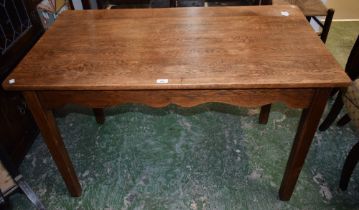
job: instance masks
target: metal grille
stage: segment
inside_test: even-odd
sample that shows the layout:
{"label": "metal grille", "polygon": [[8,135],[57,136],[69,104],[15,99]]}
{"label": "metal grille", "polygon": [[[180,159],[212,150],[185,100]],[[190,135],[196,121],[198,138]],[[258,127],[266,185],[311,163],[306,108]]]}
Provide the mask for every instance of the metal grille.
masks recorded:
{"label": "metal grille", "polygon": [[32,25],[24,4],[22,0],[0,0],[0,51],[2,55],[24,34]]}

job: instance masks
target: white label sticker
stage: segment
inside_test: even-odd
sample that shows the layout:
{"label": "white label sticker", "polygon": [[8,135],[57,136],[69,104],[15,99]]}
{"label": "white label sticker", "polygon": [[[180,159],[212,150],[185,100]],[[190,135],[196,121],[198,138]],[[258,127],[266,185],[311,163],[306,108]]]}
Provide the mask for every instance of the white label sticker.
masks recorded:
{"label": "white label sticker", "polygon": [[289,16],[289,12],[285,11],[281,11],[281,15],[284,16]]}
{"label": "white label sticker", "polygon": [[156,83],[160,84],[164,84],[168,83],[169,80],[167,79],[158,79],[157,78]]}
{"label": "white label sticker", "polygon": [[14,84],[15,83],[15,79],[10,79],[9,82],[9,84]]}

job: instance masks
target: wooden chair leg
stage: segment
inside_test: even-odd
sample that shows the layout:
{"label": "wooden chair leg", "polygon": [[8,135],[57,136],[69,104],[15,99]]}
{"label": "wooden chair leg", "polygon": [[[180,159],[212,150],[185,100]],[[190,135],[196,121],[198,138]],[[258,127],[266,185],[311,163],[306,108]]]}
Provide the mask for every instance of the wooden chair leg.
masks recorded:
{"label": "wooden chair leg", "polygon": [[341,110],[343,106],[342,96],[342,92],[340,90],[335,101],[332,107],[324,121],[323,121],[319,127],[320,132],[321,131],[324,131],[330,127],[330,126],[334,121],[337,117]]}
{"label": "wooden chair leg", "polygon": [[349,122],[350,122],[351,119],[350,118],[348,114],[344,115],[337,123],[337,126],[341,127],[345,125]]}
{"label": "wooden chair leg", "polygon": [[259,120],[259,124],[267,124],[270,112],[271,106],[271,104],[267,104],[267,105],[262,106],[260,112]]}
{"label": "wooden chair leg", "polygon": [[340,187],[342,190],[346,190],[352,173],[359,159],[359,142],[357,143],[356,143],[350,151],[347,157],[344,165],[343,168],[340,181]]}
{"label": "wooden chair leg", "polygon": [[334,11],[335,13],[334,9],[328,9],[327,14],[323,27],[322,32],[320,37],[324,44],[325,42],[326,44],[326,42],[329,32],[333,18],[334,14]]}
{"label": "wooden chair leg", "polygon": [[104,109],[102,108],[94,108],[93,110],[96,120],[97,123],[99,124],[103,124],[105,121]]}

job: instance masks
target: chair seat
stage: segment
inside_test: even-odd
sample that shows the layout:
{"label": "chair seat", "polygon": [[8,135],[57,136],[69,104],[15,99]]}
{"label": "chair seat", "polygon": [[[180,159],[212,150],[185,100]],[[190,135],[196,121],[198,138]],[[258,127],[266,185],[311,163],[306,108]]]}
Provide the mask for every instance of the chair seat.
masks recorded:
{"label": "chair seat", "polygon": [[359,79],[357,79],[348,87],[346,92],[343,97],[343,102],[346,109],[350,117],[350,118],[359,129]]}
{"label": "chair seat", "polygon": [[5,196],[9,194],[15,189],[18,187],[12,178],[9,173],[4,167],[2,163],[0,161],[0,189],[3,195]]}
{"label": "chair seat", "polygon": [[326,16],[327,14],[327,9],[325,5],[323,4],[321,0],[273,0],[272,3],[274,5],[283,5],[290,4],[298,6],[301,10],[305,16]]}

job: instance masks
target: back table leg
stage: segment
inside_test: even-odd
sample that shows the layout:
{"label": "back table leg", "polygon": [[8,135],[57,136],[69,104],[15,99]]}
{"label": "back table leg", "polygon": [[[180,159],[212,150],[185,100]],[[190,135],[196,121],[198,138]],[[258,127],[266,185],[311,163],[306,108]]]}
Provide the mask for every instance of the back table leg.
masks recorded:
{"label": "back table leg", "polygon": [[267,105],[262,106],[260,112],[259,120],[259,124],[267,124],[270,112],[271,106],[271,104],[267,104]]}
{"label": "back table leg", "polygon": [[303,165],[318,125],[329,95],[331,89],[318,89],[315,93],[313,97],[312,101],[309,107],[303,110],[294,141],[284,175],[282,181],[281,186],[279,192],[279,198],[284,201],[290,200],[292,194]]}
{"label": "back table leg", "polygon": [[104,109],[102,108],[93,108],[94,116],[95,114],[96,122],[99,124],[103,124],[105,122],[105,118]]}
{"label": "back table leg", "polygon": [[55,119],[52,112],[44,108],[41,103],[36,92],[32,91],[27,91],[23,93],[27,103],[39,128],[46,144],[51,154],[53,159],[65,182],[69,191],[72,196],[77,197],[81,195],[81,186],[77,177],[74,169],[65,147],[61,136],[57,127]]}

